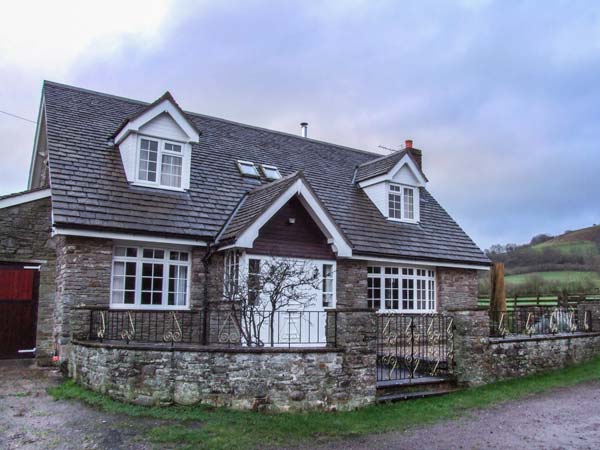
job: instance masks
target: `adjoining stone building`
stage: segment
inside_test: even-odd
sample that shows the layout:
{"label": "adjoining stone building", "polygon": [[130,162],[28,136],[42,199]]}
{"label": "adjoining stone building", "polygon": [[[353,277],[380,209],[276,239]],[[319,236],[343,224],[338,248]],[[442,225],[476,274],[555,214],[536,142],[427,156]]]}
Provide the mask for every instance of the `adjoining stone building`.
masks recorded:
{"label": "adjoining stone building", "polygon": [[[40,268],[38,297],[36,357],[44,364],[55,354],[61,362],[69,362],[72,376],[92,387],[138,403],[207,401],[244,407],[261,400],[261,391],[285,409],[290,401],[302,406],[352,407],[369,401],[375,354],[368,334],[375,334],[373,312],[428,314],[477,305],[477,271],[488,267],[490,261],[428,192],[421,152],[407,140],[405,148],[385,156],[181,110],[169,92],[150,104],[46,81],[44,86],[28,191],[0,199],[0,262],[13,269]],[[269,262],[287,259],[301,261],[316,270],[320,279],[310,292],[312,300],[299,311],[283,307],[262,348],[250,348],[239,336],[232,338],[237,322],[224,298],[225,277],[242,279]],[[143,388],[132,391],[131,377]],[[163,347],[168,335],[171,349]],[[7,277],[20,277],[14,269]]]}

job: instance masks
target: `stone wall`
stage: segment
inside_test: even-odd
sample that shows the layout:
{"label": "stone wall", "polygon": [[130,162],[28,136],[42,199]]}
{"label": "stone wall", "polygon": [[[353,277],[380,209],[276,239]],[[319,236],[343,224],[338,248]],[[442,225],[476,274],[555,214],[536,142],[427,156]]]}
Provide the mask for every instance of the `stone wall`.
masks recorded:
{"label": "stone wall", "polygon": [[[112,271],[112,258],[115,241],[108,239],[104,239],[70,236],[61,236],[57,238],[56,308],[54,316],[54,332],[60,350],[60,361],[66,360],[69,354],[68,345],[72,336],[82,339],[86,337],[89,329],[89,311],[80,307],[108,307],[110,303],[110,291]],[[191,294],[190,303],[192,309],[201,309],[205,295],[205,273],[203,259],[206,250],[196,247],[192,252],[192,269],[190,290]]]}
{"label": "stone wall", "polygon": [[54,317],[54,331],[60,350],[59,355],[62,362],[68,357],[68,346],[72,333],[80,336],[86,333],[89,328],[89,312],[75,309],[80,305],[91,306],[108,306],[110,297],[113,243],[107,239],[98,239],[70,236],[59,236],[57,242],[57,279],[56,302],[57,306]]}
{"label": "stone wall", "polygon": [[437,281],[437,288],[438,310],[444,312],[453,309],[459,309],[476,308],[478,299],[478,282],[477,271],[472,269],[464,269],[439,267],[436,269]]}
{"label": "stone wall", "polygon": [[339,259],[336,264],[336,304],[338,308],[367,308],[367,261],[361,260]]}
{"label": "stone wall", "polygon": [[582,362],[600,355],[600,332],[549,335],[545,336],[517,336],[502,338],[489,338],[489,322],[487,310],[456,310],[450,312],[455,319],[455,374],[459,382],[471,385],[477,385],[558,369],[568,365]]}
{"label": "stone wall", "polygon": [[299,349],[257,348],[177,347],[173,350],[159,346],[112,345],[105,343],[75,342],[71,347],[69,362],[69,375],[82,385],[120,400],[145,405],[201,403],[238,409],[301,410],[313,409],[346,410],[372,403],[375,398],[375,314],[370,311],[348,310],[338,312],[338,324],[345,327],[338,332],[338,348],[313,348]]}
{"label": "stone wall", "polygon": [[55,240],[51,236],[51,198],[42,199],[2,209],[0,216],[0,261],[5,262],[40,264],[40,277],[38,311],[37,328],[36,357],[39,364],[44,365],[51,363],[54,350],[53,321],[55,302],[56,245]]}

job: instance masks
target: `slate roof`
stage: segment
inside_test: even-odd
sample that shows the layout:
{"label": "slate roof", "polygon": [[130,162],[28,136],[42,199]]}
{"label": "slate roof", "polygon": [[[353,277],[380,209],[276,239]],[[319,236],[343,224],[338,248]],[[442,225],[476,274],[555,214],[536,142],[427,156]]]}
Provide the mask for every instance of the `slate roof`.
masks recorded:
{"label": "slate roof", "polygon": [[301,177],[301,172],[295,172],[290,175],[268,184],[262,185],[251,190],[243,196],[237,208],[235,209],[229,222],[225,224],[224,230],[219,237],[219,241],[225,241],[233,239],[237,237],[255,221],[272,203]]}
{"label": "slate roof", "polygon": [[[410,158],[414,161],[416,166],[419,167],[411,153],[406,149],[404,149],[375,159],[362,164],[357,167],[355,178],[355,182],[359,183],[359,182],[382,175],[387,174],[404,156],[408,154]],[[420,171],[425,179],[427,179],[421,169]]]}
{"label": "slate roof", "polygon": [[246,193],[267,181],[241,177],[235,162],[239,159],[277,166],[284,177],[300,170],[346,237],[350,240],[354,254],[467,263],[486,264],[490,261],[430,194],[422,187],[420,199],[421,223],[411,224],[386,220],[362,190],[352,183],[356,167],[379,158],[372,153],[186,111],[186,116],[202,134],[200,142],[192,145],[192,173],[189,192],[179,192],[132,186],[127,183],[118,149],[108,146],[107,141],[123,122],[147,107],[147,103],[45,81],[44,92],[54,221],[56,226],[94,229],[197,239],[214,240]]}

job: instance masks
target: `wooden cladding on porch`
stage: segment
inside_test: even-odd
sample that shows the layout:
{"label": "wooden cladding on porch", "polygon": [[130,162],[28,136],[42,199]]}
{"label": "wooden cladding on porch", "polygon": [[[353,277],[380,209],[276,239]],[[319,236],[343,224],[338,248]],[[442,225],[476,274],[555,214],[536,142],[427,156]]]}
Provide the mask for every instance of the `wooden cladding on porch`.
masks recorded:
{"label": "wooden cladding on porch", "polygon": [[262,227],[252,249],[248,251],[249,253],[273,256],[326,259],[335,259],[335,255],[327,243],[327,239],[297,197],[293,197]]}

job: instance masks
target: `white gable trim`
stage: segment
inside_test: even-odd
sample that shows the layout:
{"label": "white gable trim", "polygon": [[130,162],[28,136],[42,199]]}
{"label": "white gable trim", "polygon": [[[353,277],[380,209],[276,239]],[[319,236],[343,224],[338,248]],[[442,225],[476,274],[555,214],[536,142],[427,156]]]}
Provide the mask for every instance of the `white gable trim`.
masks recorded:
{"label": "white gable trim", "polygon": [[51,192],[50,188],[46,188],[48,189],[39,190],[31,192],[27,192],[17,195],[9,197],[4,199],[0,199],[0,209],[30,202],[51,196]]}
{"label": "white gable trim", "polygon": [[265,212],[258,217],[238,238],[233,246],[245,248],[252,248],[255,240],[258,237],[260,229],[265,225],[267,221],[277,213],[294,195],[298,195],[301,202],[308,212],[311,217],[328,239],[328,243],[332,245],[334,252],[341,257],[348,257],[352,255],[352,249],[329,216],[303,180],[299,179],[272,203]]}
{"label": "white gable trim", "polygon": [[398,161],[394,167],[385,174],[359,182],[359,187],[364,188],[379,183],[387,181],[391,181],[405,164],[410,169],[413,175],[418,181],[417,187],[426,187],[427,181],[410,156],[407,154]]}
{"label": "white gable trim", "polygon": [[44,118],[46,114],[45,109],[45,96],[46,95],[42,94],[36,125],[36,129],[35,133],[33,149],[30,164],[28,180],[28,188],[31,189],[33,182],[34,166],[36,162],[37,157],[39,148],[39,143],[40,135],[42,131],[42,123]]}
{"label": "white gable trim", "polygon": [[176,123],[188,137],[188,142],[198,142],[200,138],[198,132],[191,125],[188,120],[169,99],[165,99],[146,111],[138,117],[128,122],[118,134],[115,138],[115,144],[119,145],[131,132],[140,133],[140,128],[160,115],[166,112]]}
{"label": "white gable trim", "polygon": [[92,230],[76,229],[54,227],[51,235],[62,235],[110,239],[139,242],[145,242],[159,244],[168,244],[190,246],[199,246],[203,247],[207,246],[206,241],[190,239],[172,238],[161,237],[115,232],[109,232]]}
{"label": "white gable trim", "polygon": [[425,261],[405,259],[399,259],[380,257],[375,257],[364,255],[365,256],[358,255],[350,256],[350,259],[357,260],[365,260],[369,262],[374,262],[395,264],[402,265],[422,266],[433,267],[458,268],[481,270],[489,271],[491,266],[480,264],[451,263],[445,262]]}

